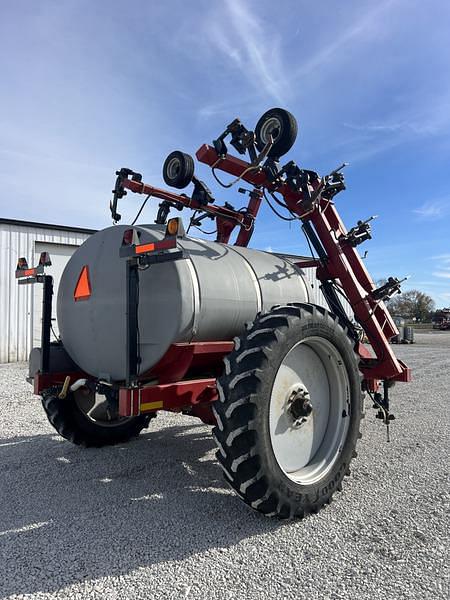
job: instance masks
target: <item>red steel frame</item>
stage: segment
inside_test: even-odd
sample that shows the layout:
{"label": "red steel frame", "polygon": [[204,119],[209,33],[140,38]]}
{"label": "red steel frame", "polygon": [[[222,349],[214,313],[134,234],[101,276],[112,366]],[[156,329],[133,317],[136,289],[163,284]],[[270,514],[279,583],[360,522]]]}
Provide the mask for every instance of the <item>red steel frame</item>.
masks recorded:
{"label": "red steel frame", "polygon": [[240,212],[224,206],[216,206],[212,204],[205,205],[196,200],[183,195],[158,188],[142,182],[134,181],[130,179],[123,179],[122,186],[134,192],[177,203],[193,210],[200,210],[213,216],[216,220],[218,236],[218,242],[227,244],[235,227],[239,225],[240,229],[236,240],[235,245],[240,246],[247,246],[252,234],[254,222],[260,207],[262,196],[262,192],[257,190],[251,195],[246,212]]}
{"label": "red steel frame", "polygon": [[[119,414],[123,416],[132,416],[157,410],[178,411],[185,411],[192,415],[197,416],[207,423],[214,424],[210,403],[217,399],[216,378],[221,374],[223,358],[234,348],[233,341],[213,341],[211,342],[181,343],[173,344],[158,363],[149,371],[141,376],[141,381],[136,387],[123,387],[119,389]],[[89,374],[81,372],[36,373],[34,377],[34,392],[37,396],[50,387],[63,385],[68,376],[70,385],[79,379],[89,379]],[[199,376],[207,372],[211,373],[212,377]],[[154,385],[155,378],[158,382]]]}
{"label": "red steel frame", "polygon": [[[333,201],[322,199],[312,208],[304,209],[302,193],[293,190],[285,183],[276,186],[269,181],[261,168],[249,169],[250,163],[229,155],[220,159],[212,146],[202,145],[196,154],[199,161],[238,177],[257,188],[252,192],[246,212],[240,212],[224,206],[204,205],[191,198],[136,181],[124,178],[123,187],[135,192],[178,203],[186,207],[208,213],[216,219],[219,242],[228,243],[234,228],[239,227],[235,245],[246,246],[251,238],[254,222],[260,206],[263,188],[281,193],[290,211],[304,220],[311,222],[327,255],[327,261],[312,260],[299,263],[302,267],[317,266],[316,276],[320,281],[333,280],[338,282],[351,305],[357,321],[362,325],[376,357],[360,342],[356,348],[361,360],[361,368],[367,388],[373,391],[377,389],[379,380],[410,381],[410,371],[404,363],[396,358],[389,344],[389,339],[399,333],[384,303],[372,296],[375,286],[357,251],[346,239],[347,231],[337,212]],[[216,377],[221,373],[223,359],[233,348],[233,341],[216,341],[195,343],[173,344],[158,364],[142,376],[135,386],[119,388],[119,415],[130,416],[160,410],[185,411],[200,418],[207,423],[215,423],[210,404],[217,399]],[[50,385],[62,384],[68,376],[71,384],[78,378],[87,377],[82,373],[61,373],[39,374],[34,379],[35,393],[39,394]],[[321,179],[310,182],[312,194],[321,184]],[[211,373],[210,377],[204,377],[204,373]]]}
{"label": "red steel frame", "polygon": [[[389,344],[390,338],[399,333],[384,303],[372,297],[372,293],[376,288],[357,251],[346,240],[347,231],[338,214],[332,201],[321,199],[317,206],[311,210],[305,210],[302,206],[303,197],[301,193],[294,191],[285,183],[275,189],[282,194],[290,210],[307,221],[311,221],[327,254],[328,260],[317,269],[317,277],[321,280],[338,280],[351,305],[357,320],[362,325],[377,358],[371,358],[367,350],[360,344],[358,351],[361,358],[361,369],[366,380],[388,379],[400,381],[410,381],[410,372],[407,366],[395,356]],[[268,180],[263,170],[248,171],[249,163],[232,156],[228,156],[219,161],[215,148],[203,144],[196,154],[199,161],[227,172],[237,177],[241,176],[244,180],[253,185],[263,186],[271,191],[275,186]],[[311,184],[313,193],[319,186],[322,180],[318,179]]]}

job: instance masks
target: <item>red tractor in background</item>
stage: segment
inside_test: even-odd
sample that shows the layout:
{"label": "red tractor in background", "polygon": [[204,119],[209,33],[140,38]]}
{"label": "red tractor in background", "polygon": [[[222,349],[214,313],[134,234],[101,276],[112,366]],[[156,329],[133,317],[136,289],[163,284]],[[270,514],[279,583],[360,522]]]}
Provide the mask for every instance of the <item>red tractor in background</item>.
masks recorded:
{"label": "red tractor in background", "polygon": [[433,329],[437,329],[445,331],[446,330],[450,330],[450,308],[443,308],[442,310],[437,310],[434,316],[433,321]]}

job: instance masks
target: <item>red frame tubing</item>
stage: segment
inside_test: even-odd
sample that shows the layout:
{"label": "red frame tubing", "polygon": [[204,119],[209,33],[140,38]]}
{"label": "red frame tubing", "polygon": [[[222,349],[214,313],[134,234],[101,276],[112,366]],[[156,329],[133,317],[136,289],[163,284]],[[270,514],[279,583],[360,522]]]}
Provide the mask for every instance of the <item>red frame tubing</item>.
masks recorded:
{"label": "red frame tubing", "polygon": [[204,378],[199,376],[194,379],[193,375],[207,372],[219,376],[221,372],[223,358],[234,348],[234,341],[214,341],[210,342],[178,343],[172,345],[163,357],[150,371],[143,375],[144,378],[157,378],[159,384],[132,388],[120,388],[119,393],[119,414],[123,416],[132,416],[157,410],[180,411],[189,409],[191,414],[197,416],[207,423],[213,424],[214,420],[208,405],[217,399],[216,378],[212,377]]}
{"label": "red frame tubing", "polygon": [[189,197],[158,188],[142,182],[138,182],[128,179],[124,179],[122,183],[123,187],[128,189],[132,192],[151,196],[160,199],[179,203],[193,210],[200,210],[209,214],[216,218],[217,228],[217,242],[228,244],[231,235],[236,226],[240,226],[240,231],[236,240],[235,245],[240,246],[247,246],[251,236],[254,221],[257,215],[261,202],[261,197],[259,200],[251,198],[247,208],[247,212],[243,213],[223,206],[216,206],[211,204],[205,205]]}
{"label": "red frame tubing", "polygon": [[336,210],[333,202],[321,200],[318,209],[314,210],[309,217],[314,226],[328,256],[328,262],[318,271],[323,273],[322,277],[339,280],[351,305],[357,320],[363,327],[377,357],[377,361],[363,357],[362,371],[366,379],[389,379],[404,380],[404,375],[408,381],[408,370],[402,362],[397,359],[388,341],[399,332],[398,331],[384,303],[373,299],[370,293],[376,288],[356,249],[346,242],[345,237],[347,231]]}
{"label": "red frame tubing", "polygon": [[172,383],[180,380],[186,377],[189,372],[194,373],[208,372],[221,374],[221,371],[223,358],[232,351],[234,345],[234,341],[214,341],[210,342],[176,343],[171,345],[169,349],[157,364],[151,368],[149,372],[143,374],[143,378],[147,378],[157,379],[160,384]]}
{"label": "red frame tubing", "polygon": [[126,388],[120,388],[119,393],[119,415],[124,416],[133,416],[158,410],[162,410],[178,412],[184,410],[188,410],[191,406],[206,404],[215,401],[218,397],[215,378],[188,380],[159,385],[150,385],[146,387]]}
{"label": "red frame tubing", "polygon": [[255,190],[250,193],[250,200],[248,204],[247,210],[247,214],[251,219],[252,223],[246,227],[242,226],[236,239],[235,246],[242,246],[246,247],[248,244],[252,235],[253,231],[254,222],[259,211],[262,200],[263,193],[259,190]]}
{"label": "red frame tubing", "polygon": [[[163,358],[150,370],[142,375],[142,380],[157,380],[159,384],[145,385],[145,383],[135,388],[119,388],[119,414],[123,416],[132,416],[157,410],[177,411],[188,410],[191,415],[196,416],[206,423],[214,424],[210,403],[217,399],[216,378],[221,374],[223,366],[223,358],[233,350],[234,341],[213,341],[211,342],[177,343],[170,346]],[[45,390],[54,385],[63,385],[68,375],[72,384],[79,379],[92,379],[88,374],[81,372],[68,372],[36,373],[34,377],[34,394],[39,395]],[[201,375],[206,373],[213,375],[206,378]]]}
{"label": "red frame tubing", "polygon": [[[352,307],[356,318],[363,327],[376,355],[376,359],[368,357],[359,344],[358,350],[361,360],[361,369],[366,380],[374,382],[379,379],[389,379],[403,381],[410,381],[410,370],[404,363],[396,358],[389,344],[389,339],[398,333],[397,329],[384,303],[373,299],[372,294],[375,286],[356,249],[344,241],[347,231],[338,214],[332,201],[322,199],[312,211],[302,209],[302,194],[294,191],[285,184],[281,184],[275,190],[282,194],[289,209],[306,221],[311,221],[328,257],[327,263],[318,268],[316,274],[319,280],[339,280]],[[275,186],[267,179],[263,170],[259,169],[243,174],[250,164],[233,156],[227,156],[219,161],[215,149],[207,145],[202,145],[196,154],[199,161],[231,174],[236,177],[241,177],[250,184],[262,186],[273,191]],[[320,184],[320,179],[311,185],[314,191]]]}

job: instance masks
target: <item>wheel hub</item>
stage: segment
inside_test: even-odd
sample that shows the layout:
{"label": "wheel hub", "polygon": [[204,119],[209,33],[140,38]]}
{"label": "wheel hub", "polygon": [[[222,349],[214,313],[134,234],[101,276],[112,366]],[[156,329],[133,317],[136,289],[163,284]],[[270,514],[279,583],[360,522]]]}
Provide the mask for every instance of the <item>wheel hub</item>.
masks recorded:
{"label": "wheel hub", "polygon": [[331,469],[343,447],[349,427],[349,419],[341,417],[345,409],[348,415],[349,379],[341,354],[332,342],[320,336],[310,336],[303,339],[293,346],[285,356],[277,372],[272,389],[269,421],[272,447],[279,466],[292,481],[305,485],[319,481]]}
{"label": "wheel hub", "polygon": [[167,169],[168,173],[171,178],[175,178],[180,172],[180,162],[176,157],[169,162]]}
{"label": "wheel hub", "polygon": [[313,412],[313,408],[308,391],[304,386],[300,385],[295,387],[289,392],[286,405],[288,414],[292,422],[293,428],[298,428],[305,424],[311,416]]}
{"label": "wheel hub", "polygon": [[261,136],[262,140],[266,143],[268,142],[271,135],[274,142],[278,138],[280,133],[281,127],[279,120],[275,118],[270,118],[263,126],[261,132]]}

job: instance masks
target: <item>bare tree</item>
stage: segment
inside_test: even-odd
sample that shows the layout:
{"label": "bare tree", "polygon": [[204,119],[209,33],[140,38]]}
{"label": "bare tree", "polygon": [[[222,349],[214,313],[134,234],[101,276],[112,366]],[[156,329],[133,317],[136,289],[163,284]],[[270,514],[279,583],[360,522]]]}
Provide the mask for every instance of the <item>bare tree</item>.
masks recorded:
{"label": "bare tree", "polygon": [[431,314],[435,307],[435,303],[431,297],[423,292],[414,289],[405,292],[392,298],[388,302],[388,308],[391,313],[405,318],[411,320],[415,319],[420,322],[431,320]]}

